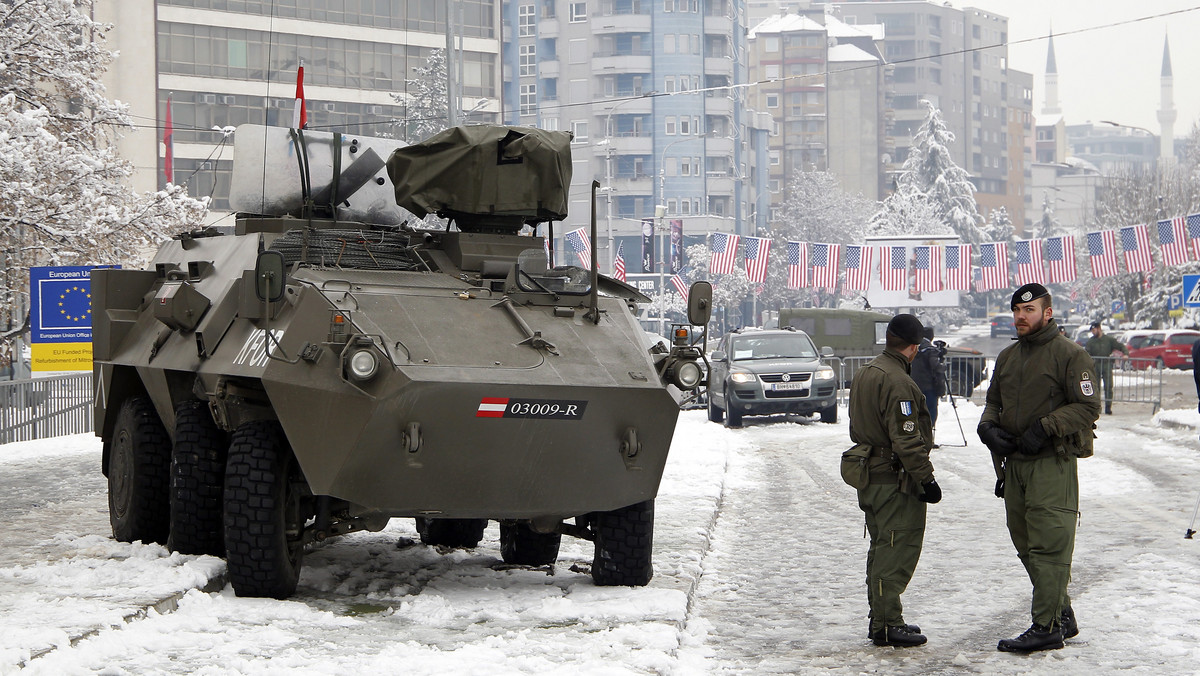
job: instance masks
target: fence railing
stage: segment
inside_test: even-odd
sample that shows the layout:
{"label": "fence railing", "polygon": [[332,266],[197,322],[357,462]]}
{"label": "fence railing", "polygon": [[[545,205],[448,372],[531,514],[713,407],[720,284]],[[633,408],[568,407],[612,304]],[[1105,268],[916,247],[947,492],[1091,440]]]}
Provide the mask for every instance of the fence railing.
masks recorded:
{"label": "fence railing", "polygon": [[[1161,361],[1154,359],[1119,357],[1115,358],[1094,358],[1096,373],[1095,387],[1105,402],[1149,404],[1153,407],[1153,414],[1161,407],[1163,383],[1163,367]],[[951,395],[968,399],[974,396],[981,400],[986,393],[986,388],[995,361],[995,357],[973,356],[948,356],[945,363]],[[839,399],[847,399],[850,385],[856,372],[875,357],[849,357],[839,360],[841,390],[839,394]],[[1104,383],[1111,372],[1111,392]]]}
{"label": "fence railing", "polygon": [[40,378],[6,381],[0,382],[0,444],[88,432],[93,430],[93,409],[92,374],[88,372]]}

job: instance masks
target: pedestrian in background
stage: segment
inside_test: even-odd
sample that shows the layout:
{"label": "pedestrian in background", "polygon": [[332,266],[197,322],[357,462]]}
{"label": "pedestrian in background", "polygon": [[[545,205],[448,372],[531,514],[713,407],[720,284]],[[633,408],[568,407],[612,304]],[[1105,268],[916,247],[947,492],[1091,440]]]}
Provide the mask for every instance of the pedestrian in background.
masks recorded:
{"label": "pedestrian in background", "polygon": [[990,448],[997,472],[996,495],[1004,498],[1007,524],[1013,544],[1033,586],[1031,608],[1032,626],[1017,638],[999,640],[999,651],[1028,652],[1060,648],[1079,631],[1068,593],[1079,504],[1077,458],[1092,455],[1093,430],[1100,413],[1099,394],[1093,378],[1094,363],[1085,350],[1061,334],[1053,317],[1052,299],[1046,287],[1035,283],[1019,287],[1010,300],[1018,341],[1001,352],[997,358],[978,430],[979,437]]}
{"label": "pedestrian in background", "polygon": [[850,436],[856,444],[869,446],[869,481],[857,494],[871,540],[867,560],[867,582],[870,611],[870,635],[875,645],[905,647],[921,645],[928,641],[917,626],[904,622],[900,598],[913,574],[921,553],[926,522],[926,503],[939,503],[942,491],[935,480],[929,454],[932,444],[932,425],[922,392],[909,375],[910,364],[918,352],[924,328],[914,315],[898,314],[887,324],[885,351],[855,373],[849,398]]}
{"label": "pedestrian in background", "polygon": [[911,364],[911,377],[918,386],[924,396],[931,420],[931,426],[936,427],[938,416],[938,398],[946,393],[946,382],[945,373],[942,362],[942,351],[932,343],[934,336],[934,331],[932,327],[924,327],[922,340],[918,348],[918,352]]}
{"label": "pedestrian in background", "polygon": [[1095,370],[1098,378],[1103,383],[1104,397],[1104,414],[1111,414],[1112,410],[1113,388],[1113,362],[1112,355],[1117,351],[1123,352],[1128,358],[1130,352],[1125,345],[1109,335],[1104,334],[1101,323],[1097,321],[1091,324],[1091,336],[1086,343],[1085,349],[1093,358]]}

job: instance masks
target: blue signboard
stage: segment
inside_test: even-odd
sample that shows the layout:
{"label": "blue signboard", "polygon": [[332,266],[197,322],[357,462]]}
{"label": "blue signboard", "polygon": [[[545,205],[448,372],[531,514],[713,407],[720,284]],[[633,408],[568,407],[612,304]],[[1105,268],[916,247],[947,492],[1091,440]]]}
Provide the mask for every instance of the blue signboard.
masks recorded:
{"label": "blue signboard", "polygon": [[33,371],[91,370],[92,314],[90,272],[95,266],[57,266],[53,267],[35,267],[30,269],[30,286],[31,308],[30,314],[32,362]]}
{"label": "blue signboard", "polygon": [[1184,274],[1183,279],[1182,288],[1183,306],[1191,308],[1200,308],[1200,274]]}
{"label": "blue signboard", "polygon": [[1118,300],[1114,300],[1111,304],[1111,314],[1114,315],[1122,314],[1125,309],[1125,305],[1124,301]]}
{"label": "blue signboard", "polygon": [[1183,306],[1183,302],[1184,298],[1182,294],[1171,294],[1168,299],[1167,306],[1169,311],[1181,310]]}

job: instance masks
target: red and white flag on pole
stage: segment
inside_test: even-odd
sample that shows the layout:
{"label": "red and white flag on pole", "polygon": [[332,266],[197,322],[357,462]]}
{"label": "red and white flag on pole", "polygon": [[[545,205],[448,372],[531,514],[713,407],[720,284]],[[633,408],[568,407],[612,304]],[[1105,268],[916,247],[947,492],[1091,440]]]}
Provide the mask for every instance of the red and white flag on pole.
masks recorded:
{"label": "red and white flag on pole", "polygon": [[295,104],[292,121],[292,127],[298,129],[302,129],[306,128],[307,122],[303,89],[303,77],[304,69],[302,63],[298,68],[295,98]]}
{"label": "red and white flag on pole", "polygon": [[166,106],[165,122],[163,136],[163,140],[165,148],[164,169],[164,175],[167,183],[173,183],[173,161],[174,157],[173,148],[173,130],[171,97],[168,95]]}

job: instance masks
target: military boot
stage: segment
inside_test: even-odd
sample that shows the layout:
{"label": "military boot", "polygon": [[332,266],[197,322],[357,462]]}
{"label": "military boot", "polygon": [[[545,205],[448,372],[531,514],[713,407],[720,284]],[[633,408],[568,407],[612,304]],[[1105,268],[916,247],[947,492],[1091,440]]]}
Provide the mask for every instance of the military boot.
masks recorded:
{"label": "military boot", "polygon": [[1035,623],[1017,638],[1000,640],[998,644],[998,650],[1006,652],[1032,652],[1044,650],[1060,649],[1064,647],[1062,631],[1056,627],[1046,627]]}
{"label": "military boot", "polygon": [[1075,615],[1071,607],[1068,605],[1063,608],[1060,618],[1059,625],[1063,639],[1068,639],[1076,637],[1079,632],[1078,626]]}
{"label": "military boot", "polygon": [[[920,626],[913,624],[907,624],[903,626],[909,631],[913,633],[919,634],[921,633]],[[868,638],[874,638],[875,633],[872,628],[870,619],[869,621],[868,628]]]}
{"label": "military boot", "polygon": [[927,643],[927,638],[918,632],[911,629],[912,625],[903,626],[888,626],[874,633],[872,640],[876,646],[914,647]]}

